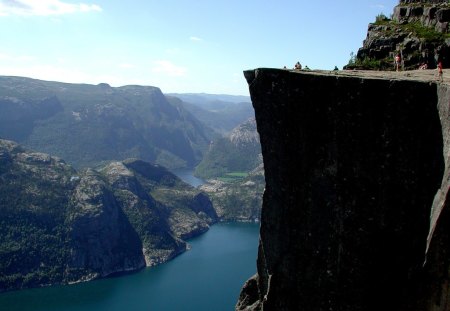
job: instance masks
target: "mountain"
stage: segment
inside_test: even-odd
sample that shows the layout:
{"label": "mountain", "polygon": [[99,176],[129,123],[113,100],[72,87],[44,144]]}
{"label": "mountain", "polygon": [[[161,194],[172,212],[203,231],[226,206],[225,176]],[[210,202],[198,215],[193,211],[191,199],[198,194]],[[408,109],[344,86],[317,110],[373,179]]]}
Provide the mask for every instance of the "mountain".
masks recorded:
{"label": "mountain", "polygon": [[251,101],[250,96],[236,95],[217,94],[197,93],[169,93],[165,95],[167,95],[176,97],[186,102],[192,103],[198,106],[208,110],[221,109],[231,104],[237,104],[245,102],[250,103]]}
{"label": "mountain", "polygon": [[235,127],[251,117],[254,117],[254,111],[249,96],[243,96],[222,95],[204,94],[176,94],[167,94],[167,96],[172,103],[177,103],[196,116],[197,119],[220,134],[226,134]]}
{"label": "mountain", "polygon": [[170,168],[183,167],[192,167],[198,163],[211,138],[211,132],[189,112],[181,106],[171,104],[157,87],[135,86],[111,87],[106,84],[92,85],[51,82],[19,77],[4,77],[0,78],[0,138],[13,140],[33,149],[61,157],[76,167],[90,167],[113,160],[122,160],[128,158],[138,158],[160,164]]}
{"label": "mountain", "polygon": [[231,172],[248,172],[254,169],[262,163],[261,148],[259,137],[256,127],[256,122],[254,118],[250,118],[245,122],[235,127],[229,135],[225,137],[221,137],[213,141],[210,146],[203,159],[196,168],[195,174],[203,178],[207,178],[218,177]]}
{"label": "mountain", "polygon": [[419,0],[401,0],[395,8],[391,19],[382,14],[378,15],[374,23],[369,24],[367,36],[357,54],[353,55],[346,69],[370,69],[395,70],[394,57],[399,53],[401,60],[400,69],[418,69],[425,64],[428,69],[436,68],[438,60],[442,61],[444,68],[450,67],[450,46],[449,42],[450,20],[450,3],[446,0],[435,0],[431,1]]}
{"label": "mountain", "polygon": [[195,173],[203,178],[207,179],[206,183],[199,188],[208,194],[212,201],[216,212],[222,221],[254,221],[260,218],[262,199],[265,183],[259,135],[256,128],[256,122],[254,118],[250,118],[245,122],[234,128],[228,136],[219,138],[213,141],[209,149],[204,158],[197,167]]}
{"label": "mountain", "polygon": [[264,168],[261,162],[259,166],[250,172],[239,177],[225,179],[221,178],[208,179],[205,184],[199,187],[200,190],[207,193],[213,203],[214,208],[221,221],[258,221],[261,216],[262,199],[265,187]]}
{"label": "mountain", "polygon": [[110,163],[98,170],[89,169],[78,171],[59,158],[42,153],[30,151],[11,141],[0,139],[0,291],[56,284],[63,284],[85,281],[127,271],[132,271],[166,261],[186,250],[187,246],[185,239],[206,231],[218,218],[209,199],[206,195],[183,182],[163,167],[134,159]]}

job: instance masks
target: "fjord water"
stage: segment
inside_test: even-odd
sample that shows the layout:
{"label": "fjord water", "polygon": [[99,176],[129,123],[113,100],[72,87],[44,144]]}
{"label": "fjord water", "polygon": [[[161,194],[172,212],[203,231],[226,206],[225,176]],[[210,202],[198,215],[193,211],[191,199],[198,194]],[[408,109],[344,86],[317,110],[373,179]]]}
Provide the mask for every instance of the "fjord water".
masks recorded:
{"label": "fjord water", "polygon": [[259,231],[259,225],[251,223],[216,224],[206,233],[189,241],[193,248],[169,262],[155,267],[148,268],[138,273],[124,276],[65,286],[58,286],[11,292],[0,294],[0,310],[19,311],[111,311],[135,310],[156,311],[178,310],[187,311],[234,310],[240,290],[245,281],[256,272],[256,262]]}
{"label": "fjord water", "polygon": [[205,181],[204,180],[194,176],[193,174],[193,170],[188,168],[184,168],[186,169],[177,169],[172,171],[172,172],[185,182],[188,183],[194,187],[197,187],[205,183]]}
{"label": "fjord water", "polygon": [[[206,233],[189,241],[192,249],[166,263],[155,267],[147,268],[135,274],[64,286],[56,286],[11,292],[0,294],[0,310],[19,311],[120,311],[126,310],[133,311],[163,311],[180,310],[185,311],[234,310],[240,290],[245,281],[256,272],[256,263],[259,232],[259,224],[251,223],[223,223],[215,225]],[[193,182],[198,182],[191,174]]]}

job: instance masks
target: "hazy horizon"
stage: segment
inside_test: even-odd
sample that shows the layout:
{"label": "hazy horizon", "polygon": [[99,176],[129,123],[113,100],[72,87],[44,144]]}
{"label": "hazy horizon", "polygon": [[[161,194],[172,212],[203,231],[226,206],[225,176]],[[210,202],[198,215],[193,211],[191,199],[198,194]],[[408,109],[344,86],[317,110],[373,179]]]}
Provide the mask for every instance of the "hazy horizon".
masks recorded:
{"label": "hazy horizon", "polygon": [[0,75],[29,77],[43,80],[90,84],[107,83],[113,86],[131,85],[135,84],[159,87],[165,93],[199,93],[241,95],[248,96],[248,89],[242,71],[259,67],[291,68],[298,61],[312,69],[333,69],[335,65],[340,68],[348,62],[351,51],[356,53],[366,35],[367,26],[381,12],[389,17],[399,0],[354,0],[339,2],[329,0],[319,1],[299,1],[287,0],[276,2],[250,0],[246,1],[215,1],[199,0],[194,3],[185,0],[120,2],[101,0],[88,0],[85,4],[75,0],[0,0],[0,35],[2,39],[0,50]]}

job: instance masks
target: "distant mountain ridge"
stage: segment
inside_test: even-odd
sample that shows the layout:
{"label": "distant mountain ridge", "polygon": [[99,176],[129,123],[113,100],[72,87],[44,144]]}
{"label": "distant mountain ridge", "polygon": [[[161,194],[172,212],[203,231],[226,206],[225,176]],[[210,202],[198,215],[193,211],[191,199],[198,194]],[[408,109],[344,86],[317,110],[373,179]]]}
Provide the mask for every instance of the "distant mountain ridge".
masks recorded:
{"label": "distant mountain ridge", "polygon": [[201,159],[203,152],[208,145],[211,138],[211,132],[189,112],[181,106],[170,104],[159,88],[147,86],[134,86],[112,87],[104,83],[98,85],[74,84],[44,81],[20,77],[10,77],[0,76],[0,137],[17,141],[33,149],[59,156],[77,167],[90,167],[112,160],[121,160],[132,157],[154,162],[170,168],[195,166]]}
{"label": "distant mountain ridge", "polygon": [[166,95],[177,97],[184,101],[196,104],[200,106],[207,106],[215,102],[233,103],[236,104],[244,102],[251,102],[250,96],[238,95],[215,94],[201,93],[167,93]]}
{"label": "distant mountain ridge", "polygon": [[171,93],[166,94],[169,100],[182,106],[196,116],[200,121],[220,134],[226,134],[241,123],[254,116],[254,110],[251,104],[250,97],[246,96],[222,95],[206,94],[202,93],[194,94],[190,93],[188,94]]}

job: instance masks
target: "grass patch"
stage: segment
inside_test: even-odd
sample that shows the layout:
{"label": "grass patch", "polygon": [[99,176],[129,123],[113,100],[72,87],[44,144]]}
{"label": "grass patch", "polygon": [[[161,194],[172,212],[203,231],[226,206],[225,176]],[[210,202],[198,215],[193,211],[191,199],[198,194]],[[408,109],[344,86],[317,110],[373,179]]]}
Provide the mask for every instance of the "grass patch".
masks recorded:
{"label": "grass patch", "polygon": [[374,24],[377,25],[386,25],[390,23],[391,19],[390,19],[387,17],[382,13],[381,12],[378,16],[377,14]]}
{"label": "grass patch", "polygon": [[248,176],[248,173],[246,172],[229,172],[231,173],[226,173],[226,174],[218,178],[221,181],[229,183],[234,182],[240,181]]}
{"label": "grass patch", "polygon": [[231,177],[238,178],[244,178],[248,176],[248,173],[246,172],[230,172],[232,173],[227,173],[226,175]]}
{"label": "grass patch", "polygon": [[447,38],[449,38],[449,34],[446,34],[438,32],[435,29],[423,26],[423,25],[418,22],[414,22],[416,23],[409,23],[405,25],[402,25],[405,30],[412,32],[418,37],[426,41],[431,42],[441,42],[445,40]]}

